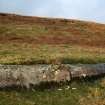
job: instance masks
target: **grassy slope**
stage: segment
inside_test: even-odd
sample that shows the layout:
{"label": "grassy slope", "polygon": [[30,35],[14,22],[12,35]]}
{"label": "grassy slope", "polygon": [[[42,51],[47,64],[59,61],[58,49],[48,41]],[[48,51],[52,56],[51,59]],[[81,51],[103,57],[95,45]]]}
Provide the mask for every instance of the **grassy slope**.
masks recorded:
{"label": "grassy slope", "polygon": [[55,19],[42,18],[34,17],[27,17],[15,15],[4,14],[0,14],[0,63],[5,64],[25,64],[46,63],[92,63],[105,62],[105,48],[104,50],[105,44],[105,25],[89,22],[79,21],[75,20]]}
{"label": "grassy slope", "polygon": [[[43,18],[29,17],[22,17],[14,15],[0,14],[0,63],[7,64],[21,64],[44,63],[61,63],[59,62],[68,63],[92,63],[105,62],[105,48],[104,50],[105,44],[105,25],[88,22],[78,21],[72,20],[50,19]],[[105,78],[102,79],[93,81],[93,79],[88,82],[87,80],[83,81],[72,82],[70,86],[71,87],[69,90],[65,90],[65,86],[63,86],[59,87],[64,89],[61,91],[58,90],[57,87],[52,90],[47,90],[47,89],[43,91],[32,91],[20,90],[22,91],[11,90],[5,91],[5,88],[4,90],[0,90],[0,105],[13,105],[104,105],[105,101]],[[72,88],[77,88],[76,90],[72,90]]]}

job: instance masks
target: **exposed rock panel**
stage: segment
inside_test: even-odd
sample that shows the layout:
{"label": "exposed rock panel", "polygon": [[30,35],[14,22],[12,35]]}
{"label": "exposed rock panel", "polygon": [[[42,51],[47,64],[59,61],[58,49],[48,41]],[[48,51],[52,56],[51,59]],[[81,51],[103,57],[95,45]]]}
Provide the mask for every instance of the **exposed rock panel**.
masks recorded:
{"label": "exposed rock panel", "polygon": [[71,65],[69,64],[65,65],[61,64],[63,65],[0,65],[0,87],[10,87],[14,85],[18,86],[18,85],[22,87],[25,86],[26,88],[30,88],[30,84],[35,85],[37,85],[41,83],[42,82],[58,82],[62,81],[64,82],[69,81],[73,78],[80,77],[93,76],[97,76],[103,74],[105,74],[105,64],[89,64]]}

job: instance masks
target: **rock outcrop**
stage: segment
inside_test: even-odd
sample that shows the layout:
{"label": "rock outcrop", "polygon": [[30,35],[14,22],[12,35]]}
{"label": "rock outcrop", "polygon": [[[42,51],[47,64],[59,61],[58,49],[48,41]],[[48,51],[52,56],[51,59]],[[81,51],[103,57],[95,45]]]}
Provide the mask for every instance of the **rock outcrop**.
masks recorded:
{"label": "rock outcrop", "polygon": [[96,76],[105,74],[105,64],[84,64],[72,65],[68,64],[64,65],[65,64],[62,64],[58,65],[0,65],[0,86],[1,88],[6,87],[10,87],[15,85],[16,86],[21,86],[21,87],[25,86],[26,88],[30,88],[30,85],[38,85],[43,82],[59,82],[64,81],[62,82],[70,81],[73,79],[71,78],[81,77],[92,76]]}

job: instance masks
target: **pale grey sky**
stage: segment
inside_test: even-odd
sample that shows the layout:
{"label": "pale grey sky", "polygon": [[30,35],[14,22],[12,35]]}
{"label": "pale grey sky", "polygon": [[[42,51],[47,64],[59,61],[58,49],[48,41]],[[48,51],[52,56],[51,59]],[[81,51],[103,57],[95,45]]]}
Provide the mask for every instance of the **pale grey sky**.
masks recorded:
{"label": "pale grey sky", "polygon": [[100,22],[105,23],[105,0],[0,0],[0,12],[13,13],[25,15],[40,16],[48,17],[65,18],[87,20]]}

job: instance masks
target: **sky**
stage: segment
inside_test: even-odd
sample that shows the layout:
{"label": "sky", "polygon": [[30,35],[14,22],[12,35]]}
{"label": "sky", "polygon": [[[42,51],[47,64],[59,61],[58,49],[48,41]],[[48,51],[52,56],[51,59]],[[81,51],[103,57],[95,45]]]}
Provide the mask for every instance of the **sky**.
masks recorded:
{"label": "sky", "polygon": [[75,19],[91,21],[97,21],[95,22],[105,23],[105,0],[0,0],[0,12],[9,13],[13,13],[23,15],[36,16],[47,17],[60,18]]}

